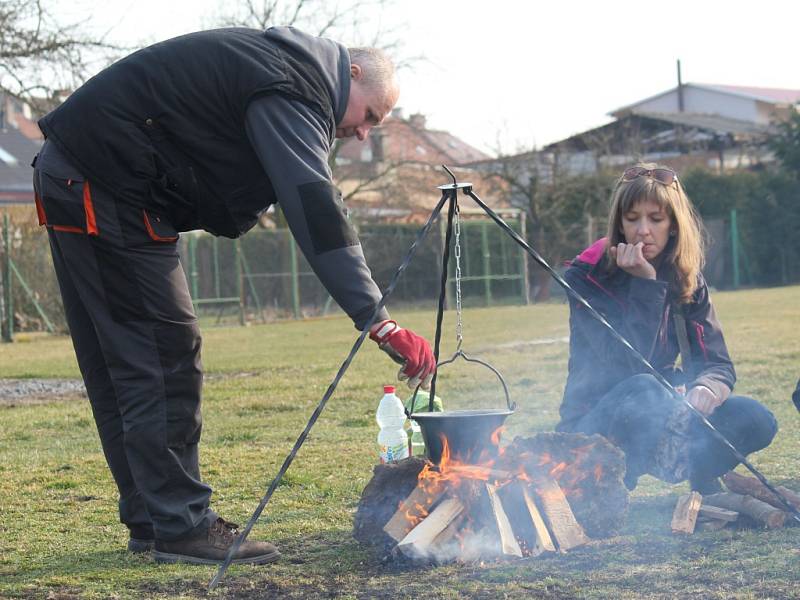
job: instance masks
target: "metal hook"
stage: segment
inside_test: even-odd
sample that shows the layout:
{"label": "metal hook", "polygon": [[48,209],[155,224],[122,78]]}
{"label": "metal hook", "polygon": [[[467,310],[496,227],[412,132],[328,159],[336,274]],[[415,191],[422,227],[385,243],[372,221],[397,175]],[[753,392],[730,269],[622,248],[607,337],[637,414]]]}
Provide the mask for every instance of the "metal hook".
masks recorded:
{"label": "metal hook", "polygon": [[453,180],[453,185],[456,186],[458,185],[457,179],[456,177],[450,169],[445,165],[441,165],[444,170],[450,175]]}

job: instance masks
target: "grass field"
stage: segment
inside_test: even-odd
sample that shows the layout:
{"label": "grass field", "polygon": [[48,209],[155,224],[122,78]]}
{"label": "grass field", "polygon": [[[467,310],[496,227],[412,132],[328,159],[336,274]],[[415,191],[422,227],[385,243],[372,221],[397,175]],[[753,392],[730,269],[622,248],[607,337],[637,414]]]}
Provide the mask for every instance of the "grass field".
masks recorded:
{"label": "grass field", "polygon": [[[267,567],[233,567],[212,597],[225,598],[679,598],[800,598],[800,527],[774,531],[725,530],[680,537],[670,534],[669,522],[677,495],[687,490],[686,484],[669,486],[646,476],[632,495],[628,522],[620,536],[562,555],[508,562],[417,568],[384,565],[351,538],[353,510],[376,462],[374,411],[385,383],[391,383],[397,370],[369,341],[355,360],[251,536],[278,543],[285,558]],[[87,400],[75,398],[32,404],[0,405],[0,598],[201,598],[215,568],[154,564],[150,558],[125,553],[126,529],[118,523],[116,490],[105,465]],[[339,318],[243,328],[209,328],[204,331],[206,377],[201,458],[204,478],[214,486],[213,507],[229,520],[245,523],[318,402],[353,342],[356,333],[347,320]],[[751,459],[775,483],[800,489],[800,417],[788,398],[800,373],[800,287],[715,294],[714,298],[739,375],[737,392],[761,399],[778,417],[781,429],[772,446]],[[509,419],[506,438],[554,428],[566,367],[567,308],[558,304],[465,311],[465,349],[492,362],[505,376],[520,410]],[[0,346],[0,377],[78,377],[68,338],[21,338],[17,344]],[[447,408],[500,406],[503,394],[490,373],[477,367],[461,366],[442,370],[439,390]],[[432,337],[434,312],[394,314],[402,324]],[[452,315],[447,316],[444,353],[454,348]]]}

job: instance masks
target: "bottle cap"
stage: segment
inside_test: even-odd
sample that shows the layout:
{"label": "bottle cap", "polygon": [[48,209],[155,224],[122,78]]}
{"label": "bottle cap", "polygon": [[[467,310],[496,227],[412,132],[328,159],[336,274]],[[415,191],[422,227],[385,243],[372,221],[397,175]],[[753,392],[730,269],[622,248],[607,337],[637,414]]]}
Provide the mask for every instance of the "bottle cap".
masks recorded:
{"label": "bottle cap", "polygon": [[390,393],[394,393],[396,390],[395,386],[391,385],[385,385],[383,389],[385,394]]}

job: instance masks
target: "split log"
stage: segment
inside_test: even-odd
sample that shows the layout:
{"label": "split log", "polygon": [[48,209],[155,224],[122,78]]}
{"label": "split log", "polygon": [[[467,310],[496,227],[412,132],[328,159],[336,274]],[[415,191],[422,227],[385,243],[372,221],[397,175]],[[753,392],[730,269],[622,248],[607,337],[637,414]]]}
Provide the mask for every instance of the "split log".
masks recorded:
{"label": "split log", "polygon": [[451,497],[444,500],[423,520],[400,541],[397,547],[399,551],[409,558],[419,559],[428,557],[433,542],[464,509],[463,504],[456,498]]}
{"label": "split log", "polygon": [[412,492],[400,505],[392,517],[382,530],[393,539],[399,542],[423,519],[428,515],[436,502],[444,494],[444,489],[441,485],[430,489],[419,484]]}
{"label": "split log", "polygon": [[501,488],[498,492],[503,502],[504,507],[513,525],[515,534],[524,550],[531,556],[537,556],[546,551],[554,552],[556,550],[553,542],[544,520],[535,503],[527,489],[526,484],[516,481]]}
{"label": "split log", "polygon": [[771,529],[783,527],[788,514],[768,504],[750,496],[728,492],[726,493],[719,493],[705,497],[704,501],[709,505],[734,511],[748,516],[764,527]]}
{"label": "split log", "polygon": [[715,520],[729,522],[733,522],[737,520],[739,515],[737,512],[716,507],[705,504],[700,506],[698,517],[704,517],[710,520]]}
{"label": "split log", "polygon": [[697,492],[691,492],[691,493],[680,496],[676,504],[671,523],[671,528],[673,532],[690,534],[694,532],[698,514],[702,503],[702,496]]}
{"label": "split log", "polygon": [[504,555],[522,557],[522,552],[506,513],[501,500],[497,493],[496,487],[490,483],[486,483],[485,488],[490,501],[493,518],[493,522],[496,527],[499,536],[501,551]]}
{"label": "split log", "polygon": [[[728,472],[722,479],[728,489],[732,492],[739,494],[748,495],[782,510],[787,510],[779,499],[756,478],[743,476],[733,472]],[[795,509],[800,510],[800,494],[788,488],[781,486],[774,486],[786,499]]]}
{"label": "split log", "polygon": [[578,546],[586,544],[589,540],[586,536],[581,526],[577,521],[563,492],[554,479],[548,476],[538,475],[531,484],[541,505],[542,512],[560,552],[564,552]]}
{"label": "split log", "polygon": [[623,482],[625,471],[625,457],[621,451],[602,436],[571,433],[554,433],[546,432],[526,438],[516,437],[491,468],[498,471],[508,471],[514,474],[524,472],[530,475],[540,472],[551,475],[562,488],[576,519],[588,536],[599,539],[616,535],[624,526],[629,505],[629,493]]}
{"label": "split log", "polygon": [[467,511],[466,506],[450,523],[447,527],[438,534],[432,543],[430,548],[430,552],[435,558],[444,557],[447,561],[454,553],[448,549],[449,545],[453,544],[456,539],[459,532],[467,517]]}

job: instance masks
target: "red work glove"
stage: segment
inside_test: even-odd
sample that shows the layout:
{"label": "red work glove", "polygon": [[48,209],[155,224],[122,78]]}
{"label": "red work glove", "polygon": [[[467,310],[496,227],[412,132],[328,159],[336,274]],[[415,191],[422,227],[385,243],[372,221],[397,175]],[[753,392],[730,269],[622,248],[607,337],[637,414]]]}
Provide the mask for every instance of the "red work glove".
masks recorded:
{"label": "red work glove", "polygon": [[418,384],[427,391],[430,387],[430,383],[436,368],[434,356],[429,343],[422,337],[409,330],[399,327],[394,320],[386,320],[375,325],[371,328],[369,337],[396,362],[404,366],[398,374],[399,381],[408,380],[408,386],[415,389]]}

